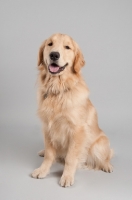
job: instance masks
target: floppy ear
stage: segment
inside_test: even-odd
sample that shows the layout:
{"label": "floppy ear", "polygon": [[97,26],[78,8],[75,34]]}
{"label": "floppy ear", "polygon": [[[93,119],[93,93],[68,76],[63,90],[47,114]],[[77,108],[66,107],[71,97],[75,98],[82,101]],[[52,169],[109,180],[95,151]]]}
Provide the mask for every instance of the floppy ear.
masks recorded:
{"label": "floppy ear", "polygon": [[76,47],[77,45],[75,55],[74,65],[73,68],[74,66],[74,70],[76,73],[80,73],[79,72],[81,68],[82,67],[86,64],[85,63],[83,55],[81,51],[78,46],[77,44]]}
{"label": "floppy ear", "polygon": [[43,51],[45,47],[46,40],[45,40],[40,47],[38,55],[38,66],[43,63]]}

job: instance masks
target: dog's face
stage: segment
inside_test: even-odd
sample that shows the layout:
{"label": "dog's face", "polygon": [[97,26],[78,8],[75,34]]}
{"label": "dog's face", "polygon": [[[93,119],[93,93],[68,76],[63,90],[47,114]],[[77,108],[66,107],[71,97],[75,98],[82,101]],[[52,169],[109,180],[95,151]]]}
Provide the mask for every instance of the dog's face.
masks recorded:
{"label": "dog's face", "polygon": [[55,34],[45,41],[44,42],[40,48],[39,52],[38,65],[43,64],[45,65],[49,73],[53,75],[60,75],[69,71],[77,73],[79,72],[81,67],[84,65],[84,61],[83,56],[78,46],[68,35],[60,34]]}

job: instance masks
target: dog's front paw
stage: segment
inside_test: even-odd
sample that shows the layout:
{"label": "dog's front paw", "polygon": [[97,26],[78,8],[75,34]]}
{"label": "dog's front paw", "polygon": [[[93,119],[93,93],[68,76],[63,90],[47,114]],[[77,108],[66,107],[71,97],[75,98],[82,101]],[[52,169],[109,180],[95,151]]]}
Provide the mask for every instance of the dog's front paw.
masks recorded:
{"label": "dog's front paw", "polygon": [[60,185],[63,187],[68,187],[73,185],[74,183],[74,177],[69,175],[62,175],[60,182]]}
{"label": "dog's front paw", "polygon": [[36,168],[38,169],[35,169],[31,175],[33,178],[37,178],[41,179],[45,177],[46,177],[46,176],[48,173],[49,172],[41,168]]}

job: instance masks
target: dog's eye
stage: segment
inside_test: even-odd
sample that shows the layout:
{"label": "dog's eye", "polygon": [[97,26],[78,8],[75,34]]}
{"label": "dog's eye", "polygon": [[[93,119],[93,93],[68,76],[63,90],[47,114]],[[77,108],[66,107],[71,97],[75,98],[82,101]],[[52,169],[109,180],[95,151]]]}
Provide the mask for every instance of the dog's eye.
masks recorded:
{"label": "dog's eye", "polygon": [[48,46],[52,46],[53,44],[51,41],[48,45]]}
{"label": "dog's eye", "polygon": [[70,47],[69,46],[65,46],[66,49],[70,49]]}

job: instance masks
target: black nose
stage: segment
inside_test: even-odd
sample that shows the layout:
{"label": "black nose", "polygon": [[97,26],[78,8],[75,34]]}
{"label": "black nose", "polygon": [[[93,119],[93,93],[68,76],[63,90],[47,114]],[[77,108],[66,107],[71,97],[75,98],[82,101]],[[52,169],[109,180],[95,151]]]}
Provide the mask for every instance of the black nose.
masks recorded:
{"label": "black nose", "polygon": [[50,55],[50,59],[54,61],[58,60],[60,56],[59,52],[51,52]]}

